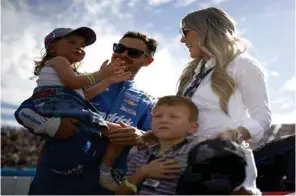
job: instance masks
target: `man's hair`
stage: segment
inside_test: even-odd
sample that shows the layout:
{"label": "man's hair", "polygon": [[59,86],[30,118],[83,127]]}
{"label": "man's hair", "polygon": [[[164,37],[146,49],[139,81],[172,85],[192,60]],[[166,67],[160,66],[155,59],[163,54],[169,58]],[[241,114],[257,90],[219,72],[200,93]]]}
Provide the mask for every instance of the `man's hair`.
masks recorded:
{"label": "man's hair", "polygon": [[151,57],[153,57],[153,56],[156,51],[158,44],[158,42],[154,39],[150,38],[146,35],[142,33],[139,32],[129,31],[126,33],[125,33],[123,37],[122,36],[122,40],[124,38],[134,38],[142,40],[146,45],[148,49],[148,52]]}
{"label": "man's hair", "polygon": [[189,120],[192,121],[196,121],[198,120],[198,116],[199,112],[197,106],[190,100],[186,98],[180,96],[176,96],[175,95],[171,96],[166,96],[159,98],[159,99],[154,107],[152,111],[154,114],[155,109],[159,108],[161,106],[165,106],[163,105],[170,106],[180,106],[180,105],[184,106],[188,109],[190,113],[190,117]]}

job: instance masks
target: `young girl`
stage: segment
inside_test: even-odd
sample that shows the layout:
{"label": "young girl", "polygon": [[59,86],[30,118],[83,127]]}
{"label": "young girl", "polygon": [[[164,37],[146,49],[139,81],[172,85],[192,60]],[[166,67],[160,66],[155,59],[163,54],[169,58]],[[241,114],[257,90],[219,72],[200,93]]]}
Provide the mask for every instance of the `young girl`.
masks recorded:
{"label": "young girl", "polygon": [[[44,43],[46,49],[46,53],[41,61],[36,61],[34,74],[39,77],[37,81],[37,88],[35,88],[33,96],[30,99],[33,103],[37,111],[45,117],[71,117],[79,120],[78,130],[83,133],[69,140],[51,140],[47,141],[43,149],[42,156],[35,177],[35,183],[33,182],[30,190],[30,194],[44,193],[47,188],[48,195],[53,187],[50,186],[46,187],[43,180],[50,170],[56,175],[63,177],[75,175],[84,176],[76,182],[84,180],[86,184],[89,179],[94,179],[99,176],[99,171],[95,165],[100,162],[104,153],[104,148],[97,144],[103,130],[104,132],[108,126],[89,101],[85,101],[91,99],[98,94],[104,91],[109,85],[129,79],[131,76],[131,72],[124,72],[125,67],[123,65],[124,62],[118,59],[108,64],[108,60],[104,62],[99,71],[89,74],[83,75],[79,75],[77,71],[80,62],[84,59],[85,53],[84,48],[94,43],[96,39],[95,32],[91,29],[86,27],[82,27],[75,30],[67,28],[60,28],[53,30],[50,34],[46,36]],[[73,189],[73,193],[78,193],[85,194],[85,191],[75,190],[75,183],[72,182]],[[109,145],[106,154],[110,149],[112,152],[113,145]],[[48,133],[52,138],[55,134]],[[88,85],[93,87],[85,89]],[[53,189],[59,189],[58,186]],[[59,194],[61,191],[56,190]],[[104,159],[104,162],[109,160]]]}
{"label": "young girl", "polygon": [[[131,76],[131,72],[124,72],[123,61],[117,60],[108,64],[108,59],[103,63],[99,71],[90,74],[80,75],[78,74],[77,69],[84,58],[85,54],[84,48],[94,43],[96,39],[96,33],[91,29],[86,27],[82,27],[75,30],[67,28],[60,28],[53,30],[50,34],[46,36],[44,43],[46,49],[46,53],[40,61],[35,61],[35,67],[34,74],[39,77],[37,81],[37,89],[34,95],[37,104],[36,107],[43,115],[62,117],[60,116],[74,117],[78,117],[79,119],[88,122],[91,118],[91,123],[98,121],[100,125],[104,121],[97,113],[93,113],[94,108],[85,108],[85,104],[76,103],[74,102],[64,95],[65,87],[73,90],[83,98],[89,100],[105,90],[110,85],[115,82],[120,82],[126,80]],[[63,86],[62,91],[62,97],[58,94],[52,95],[50,89],[55,86]],[[40,94],[46,95],[46,97],[41,96],[40,100]],[[84,89],[84,88],[91,86],[90,88]]]}
{"label": "young girl", "polygon": [[[74,89],[79,94],[89,100],[106,89],[110,84],[126,80],[130,78],[131,73],[123,71],[125,67],[121,65],[125,62],[118,60],[108,64],[108,59],[103,63],[99,71],[90,74],[82,75],[78,75],[77,69],[84,58],[85,54],[84,48],[94,43],[96,39],[95,32],[91,29],[86,27],[82,27],[74,30],[67,28],[60,28],[56,29],[46,36],[44,43],[47,52],[41,61],[35,61],[35,69],[34,74],[38,76],[37,86],[59,85]],[[82,89],[90,85],[94,85],[95,83],[96,85],[83,91]],[[96,84],[98,80],[100,83]]]}

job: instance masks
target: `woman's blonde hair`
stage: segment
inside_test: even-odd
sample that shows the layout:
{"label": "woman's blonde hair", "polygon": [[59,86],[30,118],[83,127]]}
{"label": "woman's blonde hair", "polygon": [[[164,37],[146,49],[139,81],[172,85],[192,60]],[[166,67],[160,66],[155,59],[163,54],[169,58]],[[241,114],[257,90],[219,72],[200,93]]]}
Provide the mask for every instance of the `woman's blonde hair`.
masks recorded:
{"label": "woman's blonde hair", "polygon": [[[196,31],[199,36],[199,45],[201,53],[209,57],[214,57],[216,61],[216,65],[211,80],[211,86],[214,92],[219,97],[220,107],[228,115],[228,102],[235,89],[235,84],[234,79],[230,77],[226,71],[227,66],[236,55],[243,53],[247,49],[247,45],[243,41],[237,34],[234,20],[223,11],[216,8],[208,8],[189,13],[182,21],[182,26],[190,30]],[[184,89],[193,78],[196,68],[202,57],[196,57],[187,66],[183,72],[179,80],[178,91],[178,95],[184,94]]]}

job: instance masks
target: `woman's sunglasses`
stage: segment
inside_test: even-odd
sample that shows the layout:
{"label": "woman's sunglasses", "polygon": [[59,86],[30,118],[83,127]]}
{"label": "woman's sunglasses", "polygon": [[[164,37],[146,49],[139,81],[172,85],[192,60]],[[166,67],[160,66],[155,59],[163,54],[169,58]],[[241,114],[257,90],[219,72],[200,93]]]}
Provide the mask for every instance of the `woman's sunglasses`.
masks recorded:
{"label": "woman's sunglasses", "polygon": [[189,29],[187,29],[184,27],[180,29],[180,33],[182,36],[182,37],[186,38],[189,31]]}
{"label": "woman's sunglasses", "polygon": [[125,45],[118,43],[114,43],[113,47],[113,51],[116,53],[117,53],[121,54],[127,50],[128,54],[129,57],[134,58],[140,58],[143,54],[147,56],[150,56],[148,55],[143,51],[135,48],[130,48],[125,46]]}

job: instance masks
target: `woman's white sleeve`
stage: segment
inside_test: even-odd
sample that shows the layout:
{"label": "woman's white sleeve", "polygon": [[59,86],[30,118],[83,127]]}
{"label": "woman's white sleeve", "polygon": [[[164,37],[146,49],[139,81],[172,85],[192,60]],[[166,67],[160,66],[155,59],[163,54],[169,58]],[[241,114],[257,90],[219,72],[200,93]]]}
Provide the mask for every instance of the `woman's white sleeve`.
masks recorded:
{"label": "woman's white sleeve", "polygon": [[264,132],[268,130],[270,126],[271,122],[271,111],[269,107],[268,102],[267,87],[265,78],[263,72],[259,67],[255,61],[250,60],[246,60],[237,65],[236,82],[237,87],[242,95],[242,98],[247,108],[249,114],[249,118],[245,118],[241,126],[245,128],[250,132],[251,138],[251,143],[256,143],[260,141],[264,136]]}

